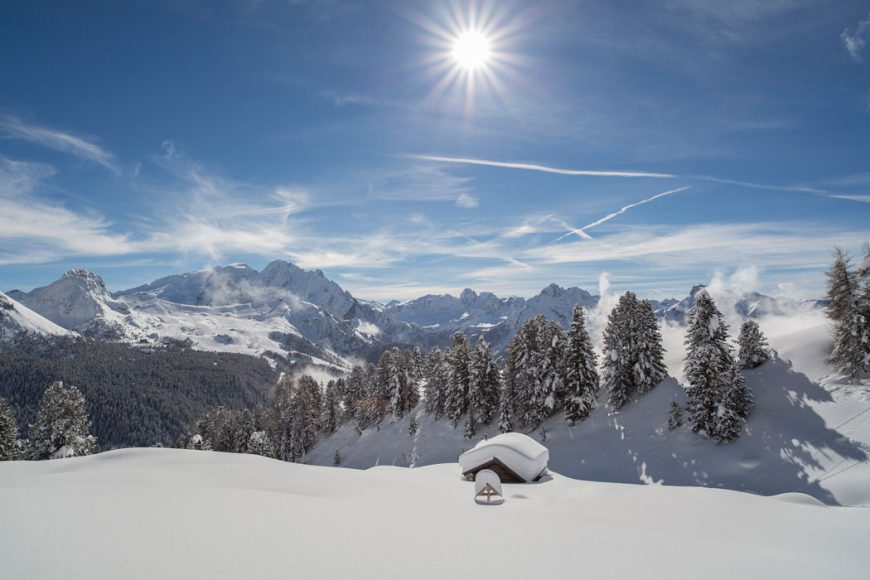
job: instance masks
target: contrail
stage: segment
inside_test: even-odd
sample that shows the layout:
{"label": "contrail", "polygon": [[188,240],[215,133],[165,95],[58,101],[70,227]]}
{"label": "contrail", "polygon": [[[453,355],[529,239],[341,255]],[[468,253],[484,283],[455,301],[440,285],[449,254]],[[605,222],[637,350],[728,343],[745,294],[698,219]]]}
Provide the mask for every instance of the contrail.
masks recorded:
{"label": "contrail", "polygon": [[407,157],[423,160],[448,163],[484,166],[517,169],[564,175],[624,177],[672,178],[677,176],[663,173],[641,172],[585,170],[565,169],[536,164],[508,162],[469,158],[411,154]]}
{"label": "contrail", "polygon": [[585,230],[596,227],[624,213],[630,209],[650,202],[663,197],[689,189],[689,185],[657,194],[642,200],[622,207],[622,208],[578,229],[574,229],[554,240],[551,243],[557,242],[571,235],[577,235],[588,239],[589,237]]}

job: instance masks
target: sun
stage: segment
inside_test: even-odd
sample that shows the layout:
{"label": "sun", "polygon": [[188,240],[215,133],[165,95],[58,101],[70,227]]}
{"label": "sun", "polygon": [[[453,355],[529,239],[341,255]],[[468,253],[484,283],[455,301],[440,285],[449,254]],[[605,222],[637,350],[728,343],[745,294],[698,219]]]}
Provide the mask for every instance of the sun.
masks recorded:
{"label": "sun", "polygon": [[468,71],[473,71],[485,67],[489,61],[491,56],[490,41],[485,34],[476,30],[469,30],[463,32],[457,36],[453,43],[452,56],[458,66]]}

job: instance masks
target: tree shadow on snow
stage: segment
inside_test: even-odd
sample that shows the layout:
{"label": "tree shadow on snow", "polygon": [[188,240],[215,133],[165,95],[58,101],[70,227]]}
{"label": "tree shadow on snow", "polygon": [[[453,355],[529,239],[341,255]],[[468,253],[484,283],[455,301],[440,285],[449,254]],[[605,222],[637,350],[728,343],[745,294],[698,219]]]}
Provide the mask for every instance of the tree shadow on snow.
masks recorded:
{"label": "tree shadow on snow", "polygon": [[733,444],[717,445],[705,436],[693,433],[686,425],[674,431],[667,431],[668,410],[672,400],[685,405],[686,395],[677,381],[671,377],[616,413],[601,405],[589,418],[571,429],[551,427],[546,444],[551,448],[551,468],[570,477],[615,482],[720,487],[769,495],[791,492],[808,494],[827,504],[839,504],[831,492],[807,476],[807,470],[823,470],[820,458],[830,458],[827,464],[841,459],[862,460],[868,457],[857,444],[827,426],[809,403],[832,401],[830,393],[782,360],[774,359],[758,368],[745,372],[747,384],[752,388],[756,404],[745,433]]}

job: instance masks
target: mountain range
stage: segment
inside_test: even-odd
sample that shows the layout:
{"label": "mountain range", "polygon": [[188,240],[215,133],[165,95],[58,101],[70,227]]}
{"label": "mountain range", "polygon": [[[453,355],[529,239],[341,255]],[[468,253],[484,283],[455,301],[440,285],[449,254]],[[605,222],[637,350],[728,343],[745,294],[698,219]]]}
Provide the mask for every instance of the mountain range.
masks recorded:
{"label": "mountain range", "polygon": [[[481,334],[501,352],[522,323],[540,314],[567,327],[575,304],[594,309],[600,298],[578,287],[564,288],[552,283],[532,298],[508,297],[466,289],[459,295],[427,295],[409,301],[384,304],[358,299],[318,270],[309,271],[278,259],[259,271],[242,263],[160,278],[152,283],[119,292],[110,292],[101,277],[84,269],[71,270],[49,285],[27,292],[12,290],[0,296],[0,341],[12,339],[22,330],[46,334],[79,334],[95,338],[149,346],[180,343],[201,350],[280,355],[292,362],[345,369],[355,359],[375,360],[384,349],[394,345],[447,346],[456,330],[464,331],[473,339]],[[742,316],[754,317],[820,307],[820,301],[797,301],[750,293],[732,297],[736,312]],[[681,324],[703,285],[695,286],[685,298],[652,302],[660,318]]]}

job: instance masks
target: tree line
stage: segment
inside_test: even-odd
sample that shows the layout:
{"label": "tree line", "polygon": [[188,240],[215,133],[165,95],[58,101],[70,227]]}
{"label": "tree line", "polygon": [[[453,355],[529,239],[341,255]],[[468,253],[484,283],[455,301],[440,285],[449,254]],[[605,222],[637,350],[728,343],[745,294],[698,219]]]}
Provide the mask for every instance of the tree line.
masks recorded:
{"label": "tree line", "polygon": [[[355,365],[346,376],[320,385],[311,376],[281,376],[270,405],[253,411],[216,408],[193,424],[184,443],[188,448],[255,453],[290,461],[302,461],[321,435],[330,435],[343,425],[351,425],[357,432],[378,427],[387,415],[399,420],[410,413],[409,431],[416,430],[416,414],[411,413],[422,401],[422,411],[437,419],[448,420],[455,429],[462,425],[466,439],[474,437],[480,429],[539,431],[545,440],[544,421],[561,412],[570,425],[587,418],[603,398],[609,407],[618,409],[657,386],[667,376],[660,327],[650,302],[626,291],[610,314],[603,336],[604,347],[600,370],[581,305],[574,307],[569,330],[540,315],[522,324],[509,344],[504,359],[497,357],[483,336],[472,346],[464,332],[455,332],[452,343],[444,352],[436,346],[424,355],[418,347],[387,349],[376,364]],[[729,342],[728,327],[710,295],[700,291],[688,317],[686,362],[689,402],[685,410],[692,429],[724,444],[740,436],[754,402],[739,370],[760,365],[770,357],[766,340],[754,320],[743,323],[738,339],[739,353]],[[682,424],[682,409],[672,410],[671,427]]]}

